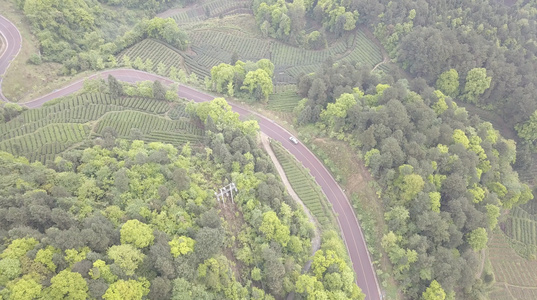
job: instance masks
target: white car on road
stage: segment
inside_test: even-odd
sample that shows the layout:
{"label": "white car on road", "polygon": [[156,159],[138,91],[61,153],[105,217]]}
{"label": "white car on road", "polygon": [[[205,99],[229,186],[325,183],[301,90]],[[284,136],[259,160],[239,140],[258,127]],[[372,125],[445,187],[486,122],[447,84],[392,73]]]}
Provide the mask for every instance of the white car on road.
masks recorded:
{"label": "white car on road", "polygon": [[294,137],[293,136],[289,137],[289,140],[295,144],[295,145],[298,144],[298,140]]}

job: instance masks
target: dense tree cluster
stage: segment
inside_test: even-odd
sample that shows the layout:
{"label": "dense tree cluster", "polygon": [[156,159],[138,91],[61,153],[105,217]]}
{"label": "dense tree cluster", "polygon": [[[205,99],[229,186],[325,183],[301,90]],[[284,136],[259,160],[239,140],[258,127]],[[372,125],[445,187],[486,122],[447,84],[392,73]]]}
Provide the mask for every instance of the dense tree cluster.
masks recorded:
{"label": "dense tree cluster", "polygon": [[[308,1],[256,0],[253,5],[256,21],[263,34],[289,42],[315,49],[325,47],[325,35],[330,32],[340,35],[344,32],[354,29],[357,24],[366,24],[373,27],[375,33],[394,61],[398,62],[414,76],[423,78],[430,84],[438,83],[436,88],[451,97],[456,97],[495,112],[520,132],[532,115],[537,109],[537,102],[532,95],[536,94],[537,42],[537,24],[535,20],[535,9],[532,1],[519,1],[509,7],[501,1],[489,0],[474,1],[462,7],[459,2],[446,0],[430,2],[419,0],[391,1],[387,0],[375,1],[362,0],[348,1],[330,0]],[[306,17],[321,23],[322,28],[306,34],[304,30],[306,22]],[[537,141],[524,131],[519,134],[522,140],[534,145]]]}
{"label": "dense tree cluster", "polygon": [[[379,1],[379,5],[383,11],[379,19],[374,16],[375,12],[364,11],[375,27],[375,33],[393,57],[413,75],[422,77],[432,84],[446,72],[452,69],[458,71],[460,87],[452,97],[460,93],[461,98],[485,108],[493,110],[512,126],[526,122],[537,108],[537,102],[533,96],[536,92],[536,80],[537,32],[534,3],[530,1],[518,1],[512,6],[505,5],[503,1],[483,0],[466,3],[463,7],[457,2],[443,0],[431,2],[420,0],[409,0],[405,1]],[[487,69],[480,72],[480,84],[471,87],[479,87],[479,94],[466,93],[470,78],[477,74],[476,69]],[[444,91],[441,86],[436,87]]]}
{"label": "dense tree cluster", "polygon": [[282,0],[276,1],[271,1],[257,0],[253,2],[254,13],[257,24],[265,37],[271,37],[275,38],[298,45],[301,44],[304,34],[304,29],[306,22],[305,16],[306,10],[303,0],[296,0],[291,3]]}
{"label": "dense tree cluster", "polygon": [[[340,37],[345,32],[353,30],[356,26],[358,22],[359,13],[355,1],[327,0],[316,1],[306,0],[296,0],[289,2],[281,0],[254,0],[253,7],[256,22],[265,37],[269,36],[296,45],[317,49],[324,47],[325,43],[324,35],[331,32]],[[305,30],[306,22],[306,15],[323,25],[319,30],[315,30],[307,34]]]}
{"label": "dense tree cluster", "polygon": [[177,85],[173,84],[166,86],[157,80],[153,81],[141,81],[134,83],[119,82],[115,77],[109,75],[106,81],[102,79],[84,80],[83,91],[85,93],[109,93],[114,99],[125,95],[130,96],[139,96],[148,99],[152,99],[173,101],[178,100],[177,89]]}
{"label": "dense tree cluster", "polygon": [[[46,166],[4,152],[0,152],[0,235],[0,297],[6,299],[274,299],[298,290],[307,295],[299,283],[302,269],[311,254],[312,225],[302,210],[288,195],[275,174],[269,158],[257,145],[255,137],[259,127],[255,121],[242,122],[222,98],[200,104],[189,104],[188,111],[206,127],[206,143],[193,146],[186,144],[180,149],[165,144],[109,139],[105,130],[105,142],[100,141],[90,148],[65,152]],[[346,257],[345,249],[336,233],[326,236],[314,268],[319,292],[363,300],[363,295],[355,283],[352,271],[342,258]],[[236,182],[238,191],[232,204],[229,198],[225,206],[215,199],[213,190],[230,181]],[[111,77],[108,83],[113,86],[118,83]]]}
{"label": "dense tree cluster", "polygon": [[[99,70],[117,65],[115,54],[124,49],[145,38],[156,38],[180,49],[185,49],[187,41],[187,36],[171,18],[165,19],[159,18],[147,19],[141,11],[137,14],[127,11],[123,16],[119,12],[105,7],[94,0],[61,1],[23,0],[17,3],[29,21],[39,42],[40,52],[31,62],[36,63],[43,61],[57,62],[63,64],[63,74],[71,74],[86,70]],[[131,30],[126,30],[126,25],[135,25]],[[131,20],[125,20],[126,16],[131,16]],[[157,3],[155,0],[143,3]]]}
{"label": "dense tree cluster", "polygon": [[353,271],[342,258],[345,254],[346,248],[338,237],[338,233],[333,231],[328,231],[323,234],[321,250],[317,251],[314,256],[312,262],[311,272],[307,274],[303,274],[298,277],[296,284],[296,291],[300,296],[304,296],[305,299],[358,299],[363,300],[365,297],[357,286],[353,283]]}
{"label": "dense tree cluster", "polygon": [[26,108],[17,104],[18,103],[7,103],[0,107],[0,123],[8,122],[13,119],[15,118],[23,112]]}
{"label": "dense tree cluster", "polygon": [[[378,80],[357,68],[345,64],[329,67],[325,63],[325,68],[316,74],[306,76],[299,81],[299,91],[306,97],[297,108],[299,123],[317,122],[317,126],[333,136],[355,145],[363,153],[366,164],[383,189],[380,196],[386,209],[385,219],[389,228],[381,243],[394,267],[394,275],[399,280],[406,295],[413,299],[438,294],[477,296],[480,292],[480,281],[475,281],[478,263],[476,252],[486,247],[488,232],[496,227],[501,208],[508,209],[533,198],[531,191],[525,184],[520,183],[511,165],[515,162],[516,150],[514,141],[503,139],[491,124],[472,117],[442,92],[429,87],[419,78],[409,84],[405,81],[382,85]],[[454,85],[445,83],[443,87],[448,90]],[[447,82],[454,76],[450,75],[442,79]]]}
{"label": "dense tree cluster", "polygon": [[377,76],[372,75],[368,69],[358,67],[350,62],[343,62],[335,66],[332,60],[328,59],[322,66],[320,71],[300,78],[297,85],[299,95],[305,98],[295,109],[298,119],[300,125],[318,122],[322,109],[326,108],[328,103],[334,102],[337,97],[344,93],[352,93],[356,87],[363,91],[370,91],[375,90],[380,81]]}
{"label": "dense tree cluster", "polygon": [[220,93],[225,93],[232,97],[242,91],[247,91],[250,96],[257,100],[267,101],[269,96],[273,91],[273,84],[272,80],[274,71],[274,64],[267,59],[262,59],[255,63],[250,61],[244,62],[239,60],[233,65],[222,63],[216,66],[211,69],[211,78],[207,87]]}

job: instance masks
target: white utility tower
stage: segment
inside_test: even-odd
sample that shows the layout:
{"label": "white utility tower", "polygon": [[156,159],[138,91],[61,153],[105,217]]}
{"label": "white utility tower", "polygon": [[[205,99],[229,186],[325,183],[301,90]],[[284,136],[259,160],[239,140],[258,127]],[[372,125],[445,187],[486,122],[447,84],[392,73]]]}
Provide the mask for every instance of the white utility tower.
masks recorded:
{"label": "white utility tower", "polygon": [[218,201],[220,202],[221,200],[224,204],[225,207],[225,196],[227,196],[230,198],[231,198],[232,203],[234,203],[233,196],[233,191],[235,191],[235,193],[238,191],[235,184],[233,182],[229,184],[221,188],[220,187],[219,193],[215,192],[215,196],[216,196]]}

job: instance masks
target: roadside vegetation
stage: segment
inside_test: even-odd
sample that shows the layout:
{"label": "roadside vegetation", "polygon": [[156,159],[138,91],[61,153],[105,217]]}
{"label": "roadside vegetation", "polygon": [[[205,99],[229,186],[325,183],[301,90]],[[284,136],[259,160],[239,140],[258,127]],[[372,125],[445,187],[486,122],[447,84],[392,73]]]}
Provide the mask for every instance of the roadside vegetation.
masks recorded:
{"label": "roadside vegetation", "polygon": [[412,82],[407,89],[400,81],[388,84],[365,71],[350,64],[326,65],[319,73],[303,76],[299,83],[299,93],[305,97],[295,109],[299,125],[313,123],[326,135],[347,142],[356,149],[377,182],[379,199],[384,207],[387,227],[380,243],[393,266],[392,272],[408,297],[417,298],[426,294],[428,289],[443,289],[447,295],[486,295],[481,281],[476,281],[476,274],[480,264],[477,253],[486,247],[489,233],[495,229],[502,209],[509,209],[529,201],[533,196],[528,186],[520,182],[512,167],[516,154],[514,143],[501,137],[491,124],[469,117],[466,111],[441,92],[425,85],[417,85],[418,81]]}

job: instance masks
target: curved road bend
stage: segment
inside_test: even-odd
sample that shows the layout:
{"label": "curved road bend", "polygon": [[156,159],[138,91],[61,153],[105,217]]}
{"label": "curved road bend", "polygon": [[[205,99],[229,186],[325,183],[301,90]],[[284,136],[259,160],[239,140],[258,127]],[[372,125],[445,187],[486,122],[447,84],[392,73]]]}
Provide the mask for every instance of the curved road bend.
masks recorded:
{"label": "curved road bend", "polygon": [[[363,235],[353,209],[342,190],[325,167],[309,149],[301,144],[295,145],[288,140],[290,133],[274,122],[256,113],[250,111],[238,105],[230,103],[233,109],[242,116],[254,115],[259,123],[261,131],[273,139],[278,141],[308,169],[322,189],[331,203],[334,211],[337,215],[337,219],[357,277],[356,283],[366,295],[366,299],[371,300],[382,299],[377,279]],[[171,80],[157,75],[130,69],[117,69],[100,72],[87,78],[106,78],[109,74],[115,76],[118,80],[132,82],[147,80],[159,80],[164,83],[173,83]],[[68,95],[84,87],[82,79],[63,88],[23,104],[30,108],[40,107],[46,102],[56,98]],[[178,95],[183,98],[200,102],[213,100],[214,96],[180,84]],[[10,27],[4,24],[4,18],[0,18],[0,31]],[[4,55],[0,59],[0,67],[11,58]],[[17,32],[2,33],[7,36],[19,36],[15,27],[11,27]],[[10,47],[15,46],[11,43]]]}
{"label": "curved road bend", "polygon": [[14,24],[2,16],[0,14],[0,35],[2,35],[3,39],[6,43],[6,48],[4,52],[0,54],[0,100],[7,101],[9,100],[3,95],[1,87],[3,76],[7,70],[11,62],[18,54],[22,46],[22,39],[20,33],[17,29]]}

